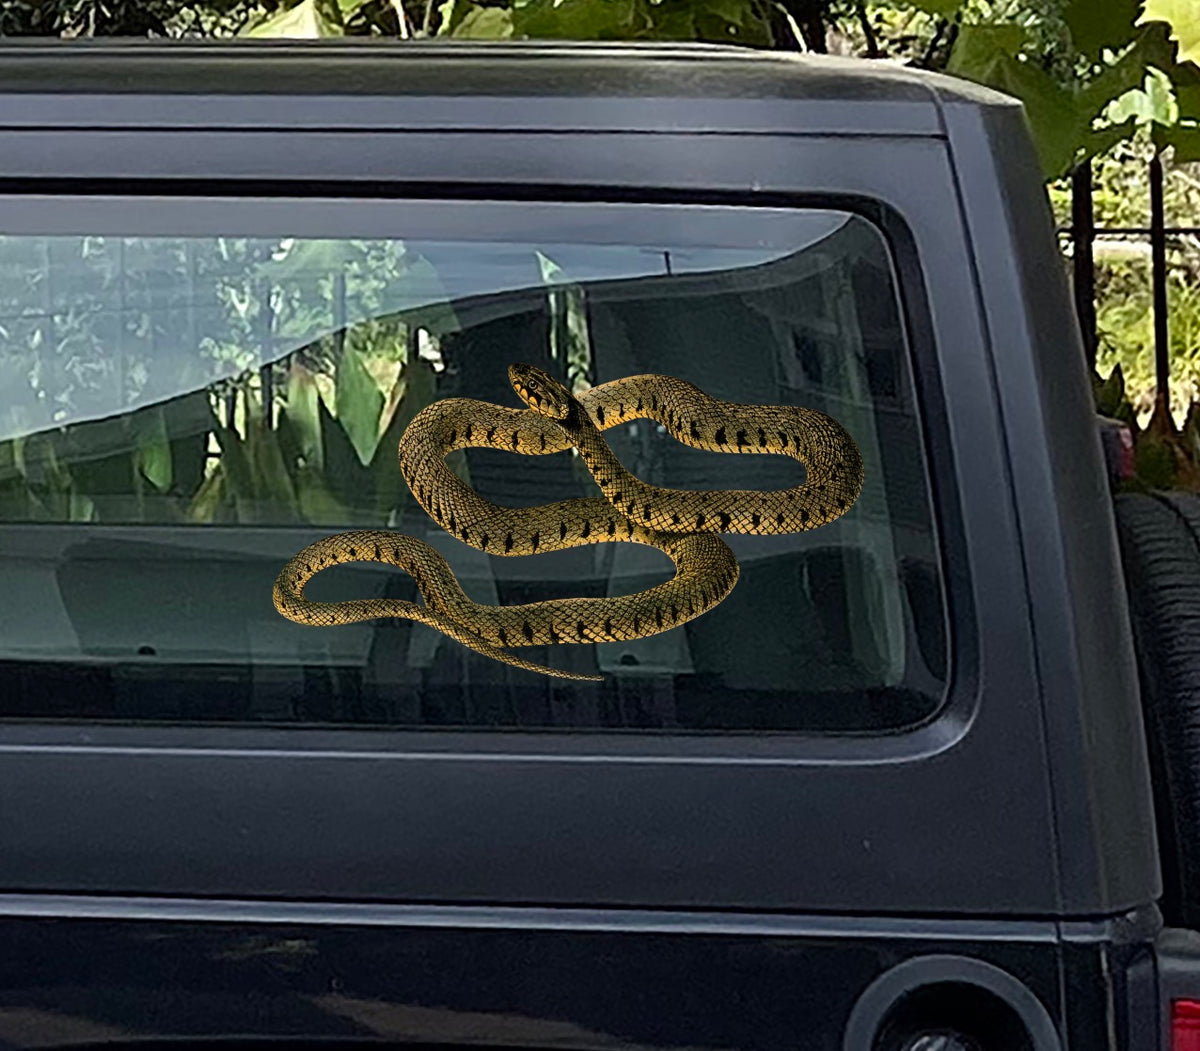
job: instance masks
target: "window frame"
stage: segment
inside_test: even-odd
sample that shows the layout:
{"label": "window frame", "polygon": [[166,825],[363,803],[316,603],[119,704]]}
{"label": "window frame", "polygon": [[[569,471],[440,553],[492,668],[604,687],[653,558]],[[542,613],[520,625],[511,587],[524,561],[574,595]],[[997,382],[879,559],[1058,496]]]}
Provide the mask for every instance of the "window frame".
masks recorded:
{"label": "window frame", "polygon": [[[231,200],[216,195],[163,197],[115,196],[12,195],[0,198],[0,223],[6,236],[74,236],[82,229],[94,236],[177,237],[204,236],[220,228],[235,231],[228,236],[274,237],[300,201],[248,196]],[[364,726],[297,722],[273,727],[282,731],[435,734],[534,735],[540,740],[547,734],[611,735],[623,741],[636,736],[645,738],[645,754],[668,759],[673,749],[653,746],[652,741],[686,735],[698,742],[713,738],[741,737],[788,739],[788,747],[752,749],[761,758],[790,754],[800,740],[851,739],[881,739],[900,736],[935,722],[954,690],[954,639],[945,592],[946,560],[941,557],[937,566],[943,599],[940,612],[948,660],[944,688],[926,716],[915,723],[860,730],[760,730],[732,728],[676,732],[596,727],[531,728],[496,726]],[[300,198],[312,214],[305,216],[306,239],[332,239],[336,230],[348,220],[357,224],[349,237],[379,236],[380,224],[394,224],[395,198],[340,200],[330,197]],[[899,264],[892,238],[880,223],[887,218],[883,213],[869,218],[860,212],[861,201],[848,208],[820,207],[862,219],[880,236],[891,266],[904,347],[901,354],[913,392],[913,409],[926,466],[927,499],[931,496],[930,459],[917,390],[912,339],[914,320],[902,297]],[[475,210],[473,229],[480,221],[502,231],[519,226],[518,216],[497,215],[494,210],[511,204],[528,207],[527,202],[428,199],[426,205],[447,211],[462,203]],[[0,717],[0,726],[43,722],[49,725],[77,724],[98,727],[117,724],[117,719],[73,719],[69,717]],[[133,539],[163,526],[159,523],[113,523],[110,536]],[[206,725],[153,717],[129,725],[171,731]],[[0,531],[6,528],[71,531],[75,526],[60,522],[0,523]],[[431,239],[428,231],[439,230],[437,218],[416,216],[423,229],[413,240]],[[935,554],[944,551],[932,506],[928,517]],[[818,210],[812,203],[793,203],[785,209],[759,202],[752,207],[773,210]],[[696,755],[725,756],[729,746],[697,747]],[[226,723],[225,731],[264,728],[252,722]],[[268,525],[255,530],[288,532],[292,527]],[[640,205],[618,204],[616,217],[628,219],[622,212]],[[577,204],[582,202],[548,201],[538,207]],[[722,201],[715,207],[736,211],[739,206]],[[579,220],[590,223],[598,216],[589,210]],[[603,202],[590,202],[583,207],[611,207]],[[715,222],[728,223],[731,216],[720,214]],[[907,645],[917,646],[916,635],[905,638]],[[643,207],[660,208],[663,202],[646,202]],[[728,690],[730,703],[736,703],[736,690]],[[280,565],[293,551],[280,552]],[[682,208],[701,206],[699,202],[688,201]],[[367,528],[353,522],[341,528]]]}

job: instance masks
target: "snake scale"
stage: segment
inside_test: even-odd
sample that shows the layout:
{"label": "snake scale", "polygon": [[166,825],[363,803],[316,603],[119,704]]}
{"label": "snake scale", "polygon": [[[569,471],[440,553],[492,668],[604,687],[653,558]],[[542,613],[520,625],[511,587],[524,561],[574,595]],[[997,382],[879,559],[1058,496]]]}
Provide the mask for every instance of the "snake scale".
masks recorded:
{"label": "snake scale", "polygon": [[[603,677],[544,667],[508,652],[513,646],[634,640],[681,625],[719,604],[738,582],[739,564],[720,533],[780,534],[812,529],[837,519],[855,503],[863,482],[863,462],[856,443],[838,422],[818,411],[801,407],[741,405],[714,399],[688,382],[664,375],[638,375],[604,383],[576,395],[542,369],[513,364],[508,377],[527,408],[513,409],[473,399],[451,398],[435,402],[413,417],[398,446],[401,472],[418,503],[452,536],[491,555],[527,555],[607,541],[631,541],[655,547],[669,556],[677,569],[673,579],[637,594],[598,598],[570,597],[512,606],[479,604],[466,597],[442,554],[416,538],[385,531],[348,531],[314,543],[287,562],[274,585],[273,600],[281,615],[303,624],[329,626],[397,616],[426,624],[484,655],[534,672],[567,678],[597,680]],[[625,470],[600,432],[639,418],[652,418],[683,444],[715,452],[785,454],[805,464],[804,483],[785,490],[676,490],[650,485]],[[487,501],[454,474],[445,461],[452,450],[485,447],[541,456],[575,447],[603,495],[513,509]],[[303,596],[306,582],[328,566],[351,561],[377,561],[399,566],[412,575],[425,605],[388,598],[316,603]]]}

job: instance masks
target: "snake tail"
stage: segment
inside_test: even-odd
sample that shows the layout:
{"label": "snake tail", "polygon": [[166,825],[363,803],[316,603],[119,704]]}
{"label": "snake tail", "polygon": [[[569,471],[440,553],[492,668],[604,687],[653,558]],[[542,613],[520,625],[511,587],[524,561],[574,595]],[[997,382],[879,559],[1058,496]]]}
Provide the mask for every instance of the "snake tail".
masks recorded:
{"label": "snake tail", "polygon": [[[307,546],[286,563],[272,587],[274,607],[283,617],[298,623],[316,626],[333,626],[387,618],[404,618],[430,627],[488,658],[542,675],[580,681],[602,681],[603,676],[562,670],[529,661],[487,641],[445,612],[452,598],[471,606],[441,553],[416,538],[383,531],[363,531],[330,536]],[[362,599],[332,602],[313,601],[305,596],[304,587],[317,573],[334,565],[357,561],[380,562],[395,565],[411,574],[427,604],[423,606],[401,599]]]}

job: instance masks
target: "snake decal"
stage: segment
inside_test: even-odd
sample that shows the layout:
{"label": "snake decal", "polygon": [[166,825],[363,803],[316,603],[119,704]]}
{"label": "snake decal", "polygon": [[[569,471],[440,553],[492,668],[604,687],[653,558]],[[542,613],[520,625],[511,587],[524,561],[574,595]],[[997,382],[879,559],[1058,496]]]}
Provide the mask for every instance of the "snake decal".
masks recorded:
{"label": "snake decal", "polygon": [[[717,400],[684,380],[662,375],[639,375],[607,382],[576,395],[535,365],[511,365],[508,378],[527,408],[515,409],[466,398],[441,399],[420,412],[406,429],[399,446],[400,469],[416,500],[443,529],[465,543],[493,555],[525,555],[608,541],[636,542],[660,549],[677,567],[673,579],[635,594],[597,598],[561,598],[520,605],[486,605],[468,599],[441,553],[417,538],[386,531],[349,531],[315,542],[289,560],[274,583],[273,601],[282,616],[305,625],[334,626],[378,618],[404,617],[428,625],[483,655],[533,672],[570,679],[599,680],[604,677],[544,667],[509,652],[515,646],[634,640],[674,628],[711,610],[729,594],[739,578],[739,564],[721,533],[782,534],[814,529],[840,517],[855,503],[863,483],[863,460],[855,442],[839,423],[821,412],[800,407],[743,405]],[[623,468],[601,431],[640,418],[655,419],[679,442],[713,452],[786,454],[806,467],[805,483],[785,490],[676,490],[647,484]],[[454,474],[444,460],[450,451],[481,446],[527,455],[545,455],[575,447],[603,495],[526,508],[503,507],[487,501]],[[425,605],[390,598],[315,603],[304,596],[304,585],[323,568],[350,561],[378,561],[398,566],[412,575]]]}

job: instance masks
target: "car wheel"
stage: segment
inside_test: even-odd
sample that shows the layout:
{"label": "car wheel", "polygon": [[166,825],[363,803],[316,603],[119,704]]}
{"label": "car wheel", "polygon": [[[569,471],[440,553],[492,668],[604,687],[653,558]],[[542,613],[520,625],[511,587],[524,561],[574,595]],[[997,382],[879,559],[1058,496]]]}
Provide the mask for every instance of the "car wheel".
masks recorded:
{"label": "car wheel", "polygon": [[1155,799],[1164,884],[1163,908],[1169,922],[1195,927],[1200,919],[1200,497],[1184,493],[1119,494],[1114,501],[1141,687]]}

